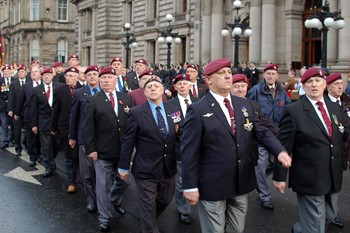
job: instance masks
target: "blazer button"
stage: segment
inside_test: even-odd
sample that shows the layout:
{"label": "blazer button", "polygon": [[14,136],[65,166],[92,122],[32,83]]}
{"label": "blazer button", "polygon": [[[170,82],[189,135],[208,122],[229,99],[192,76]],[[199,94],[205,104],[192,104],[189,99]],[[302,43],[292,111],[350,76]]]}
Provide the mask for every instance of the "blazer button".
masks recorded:
{"label": "blazer button", "polygon": [[334,156],[332,156],[331,158],[333,161],[334,157]]}
{"label": "blazer button", "polygon": [[166,154],[164,154],[164,157],[166,157]]}
{"label": "blazer button", "polygon": [[238,160],[238,163],[241,163],[241,160]]}
{"label": "blazer button", "polygon": [[237,144],[237,147],[239,147],[239,144]]}
{"label": "blazer button", "polygon": [[119,132],[121,129],[122,128],[118,128]]}
{"label": "blazer button", "polygon": [[330,147],[333,148],[333,145],[331,143]]}
{"label": "blazer button", "polygon": [[166,147],[167,147],[167,144],[163,145]]}
{"label": "blazer button", "polygon": [[116,121],[119,122],[119,119]]}

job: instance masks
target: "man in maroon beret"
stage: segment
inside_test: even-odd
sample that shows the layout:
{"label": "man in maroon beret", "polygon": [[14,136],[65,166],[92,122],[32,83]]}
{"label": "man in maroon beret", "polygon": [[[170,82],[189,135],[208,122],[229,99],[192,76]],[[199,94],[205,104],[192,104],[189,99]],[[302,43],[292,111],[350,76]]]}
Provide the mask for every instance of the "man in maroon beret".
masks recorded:
{"label": "man in maroon beret", "polygon": [[187,73],[190,77],[190,81],[192,85],[191,90],[191,95],[192,95],[197,98],[201,98],[208,92],[208,88],[205,84],[199,83],[198,78],[198,66],[193,64],[188,64],[186,70],[186,75]]}
{"label": "man in maroon beret", "polygon": [[125,214],[126,211],[122,205],[122,195],[128,186],[127,182],[121,180],[115,168],[119,162],[121,154],[121,144],[123,140],[127,125],[127,120],[129,109],[134,105],[130,96],[116,91],[117,78],[115,69],[111,67],[105,67],[99,71],[99,79],[101,91],[91,97],[86,99],[86,110],[83,130],[85,151],[89,158],[94,161],[96,176],[96,195],[99,225],[100,231],[109,231],[111,227],[110,222],[112,216],[111,205],[113,205],[115,210],[121,214]]}
{"label": "man in maroon beret", "polygon": [[127,79],[129,79],[133,80],[133,86],[129,88],[131,88],[133,90],[137,89],[139,87],[138,84],[140,74],[148,70],[148,63],[146,59],[142,58],[135,61],[135,71],[127,73],[126,76]]}
{"label": "man in maroon beret", "polygon": [[[182,132],[181,151],[182,159],[183,183],[184,195],[191,205],[198,204],[199,213],[202,232],[206,233],[213,232],[243,232],[248,204],[248,193],[256,188],[255,163],[247,153],[251,148],[253,136],[260,143],[268,148],[284,166],[289,167],[291,163],[291,159],[277,139],[261,122],[257,117],[248,100],[230,95],[232,83],[231,61],[227,59],[218,59],[211,62],[205,67],[204,74],[210,90],[202,99],[188,108]],[[244,164],[243,168],[239,164]]]}
{"label": "man in maroon beret", "polygon": [[[272,63],[266,65],[263,70],[264,72],[264,79],[259,83],[249,90],[248,95],[248,99],[257,101],[259,103],[261,111],[278,127],[279,125],[282,112],[285,106],[291,103],[290,99],[282,85],[278,83],[279,74],[278,73],[278,68],[279,68],[277,64]],[[257,177],[257,181],[261,207],[267,210],[273,210],[274,208],[271,201],[271,193],[268,181],[268,178],[272,173],[274,165],[274,161],[273,156],[271,156],[268,150],[262,146],[259,146],[259,158],[258,165],[256,169]]]}
{"label": "man in maroon beret", "polygon": [[[343,140],[346,140],[349,131],[346,117],[339,105],[324,97],[324,91],[326,87],[326,81],[324,78],[324,72],[316,68],[311,68],[305,72],[301,80],[306,96],[298,101],[286,107],[281,119],[280,128],[280,141],[288,150],[292,155],[293,163],[289,170],[289,185],[297,195],[298,200],[299,218],[299,222],[293,225],[293,232],[316,232],[325,233],[326,216],[332,218],[338,226],[342,223],[336,219],[336,209],[331,209],[334,197],[334,193],[338,193],[341,189],[342,183],[342,178]],[[287,169],[279,168],[278,164],[273,179],[280,182],[274,182],[275,186],[281,191],[285,189],[287,174]]]}
{"label": "man in maroon beret", "polygon": [[39,135],[41,147],[42,154],[45,170],[43,177],[45,178],[49,177],[53,175],[56,168],[55,159],[58,152],[56,149],[60,148],[53,144],[56,142],[53,138],[51,131],[53,100],[53,95],[54,89],[58,87],[64,85],[57,82],[52,82],[53,76],[51,67],[47,67],[41,72],[42,80],[41,84],[33,88],[33,94],[31,100],[31,120],[32,132],[37,135]]}
{"label": "man in maroon beret", "polygon": [[63,63],[61,62],[55,62],[52,66],[54,76],[53,81],[56,82],[60,82],[64,84],[65,84],[65,77]]}
{"label": "man in maroon beret", "polygon": [[129,76],[127,77],[123,75],[123,65],[122,58],[120,57],[116,57],[112,59],[110,63],[110,67],[114,68],[116,72],[117,78],[117,83],[116,88],[118,92],[127,93],[138,88],[138,83],[137,79],[133,78]]}
{"label": "man in maroon beret", "polygon": [[79,61],[79,56],[76,54],[71,54],[68,58],[68,63],[69,67],[74,67],[79,68],[80,60]]}

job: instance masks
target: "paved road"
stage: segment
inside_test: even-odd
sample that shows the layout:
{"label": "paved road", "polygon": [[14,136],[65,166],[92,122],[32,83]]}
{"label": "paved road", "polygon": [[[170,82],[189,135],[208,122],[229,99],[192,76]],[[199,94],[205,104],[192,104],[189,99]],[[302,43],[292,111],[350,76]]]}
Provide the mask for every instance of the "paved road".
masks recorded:
{"label": "paved road", "polygon": [[[65,176],[63,171],[64,161],[62,155],[58,156],[57,161],[59,170],[55,176],[45,179],[37,174],[42,172],[41,168],[37,169],[31,169],[26,161],[5,150],[0,152],[0,233],[58,233],[90,233],[98,232],[97,214],[90,214],[85,211],[85,196],[80,185],[76,194],[66,194]],[[290,232],[291,226],[297,219],[297,214],[295,194],[289,190],[284,194],[273,192],[274,211],[263,210],[259,205],[256,192],[252,192],[249,196],[249,208],[245,233],[285,233]],[[114,213],[115,216],[112,221],[113,232],[119,233],[135,233],[139,231],[138,212],[136,202],[135,187],[133,181],[125,196],[124,203],[127,209],[127,214],[123,216]],[[194,206],[192,217],[193,221],[191,225],[183,225],[179,223],[174,204],[173,202],[157,221],[162,233],[200,233],[198,216]],[[327,233],[350,233],[350,171],[345,171],[343,189],[340,195],[340,217],[346,226],[342,229],[327,225]],[[20,173],[26,177],[30,177],[27,172],[32,172],[35,178],[39,184],[29,183],[36,180],[23,181],[9,177]]]}

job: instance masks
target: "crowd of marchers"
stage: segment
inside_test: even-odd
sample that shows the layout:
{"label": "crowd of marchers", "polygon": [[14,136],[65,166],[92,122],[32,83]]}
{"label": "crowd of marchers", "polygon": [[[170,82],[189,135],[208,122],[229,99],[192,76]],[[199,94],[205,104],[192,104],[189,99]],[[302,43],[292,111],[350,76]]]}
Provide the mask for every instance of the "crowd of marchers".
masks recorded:
{"label": "crowd of marchers", "polygon": [[[216,59],[202,66],[186,63],[166,68],[160,64],[149,64],[145,58],[137,59],[132,67],[124,67],[121,57],[114,57],[107,66],[100,67],[96,65],[81,66],[78,54],[70,54],[67,68],[60,62],[56,62],[49,67],[40,66],[40,62],[34,59],[30,65],[5,64],[1,68],[0,112],[2,136],[1,150],[13,145],[18,158],[24,149],[30,157],[30,167],[35,168],[39,162],[46,168],[43,177],[48,179],[56,173],[55,158],[59,152],[64,152],[67,178],[67,193],[74,194],[77,188],[77,172],[86,196],[86,211],[97,214],[99,231],[104,232],[111,231],[112,208],[121,215],[126,213],[128,204],[123,202],[123,195],[130,183],[130,172],[135,180],[140,221],[140,233],[160,233],[156,221],[174,197],[180,223],[191,224],[192,218],[199,217],[201,230],[205,233],[244,232],[245,221],[248,208],[248,194],[255,189],[259,192],[260,206],[268,211],[274,210],[268,178],[272,174],[273,186],[282,193],[288,185],[297,195],[299,219],[292,227],[292,232],[324,233],[326,224],[344,227],[339,215],[338,197],[342,184],[342,173],[349,168],[349,144],[350,106],[349,87],[345,87],[340,73],[329,73],[327,69],[301,67],[299,77],[294,69],[290,69],[286,83],[279,83],[279,64],[268,63],[260,73],[255,64],[243,62],[237,69],[229,59]],[[198,209],[198,217],[191,214],[194,204]]]}

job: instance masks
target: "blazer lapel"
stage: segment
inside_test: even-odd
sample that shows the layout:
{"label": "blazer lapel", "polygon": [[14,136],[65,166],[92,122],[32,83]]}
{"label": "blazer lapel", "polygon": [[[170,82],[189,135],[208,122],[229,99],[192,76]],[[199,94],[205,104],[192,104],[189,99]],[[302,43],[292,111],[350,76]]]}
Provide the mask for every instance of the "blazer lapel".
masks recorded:
{"label": "blazer lapel", "polygon": [[306,98],[302,98],[302,99],[304,103],[304,110],[307,111],[307,114],[321,130],[326,137],[329,138],[328,132],[326,130],[321,120],[318,116],[315,110],[310,101]]}
{"label": "blazer lapel", "polygon": [[[104,91],[101,90],[100,92],[95,95],[100,99],[100,103],[101,101],[105,107],[115,115],[116,115],[116,114],[110,103],[109,99],[108,98]],[[118,102],[114,103],[117,104],[117,103]]]}
{"label": "blazer lapel", "polygon": [[232,130],[225,116],[225,115],[222,110],[219,104],[211,94],[212,93],[207,93],[209,94],[205,95],[205,98],[208,102],[209,108],[211,108],[213,113],[230,133],[234,138],[234,136]]}
{"label": "blazer lapel", "polygon": [[[165,103],[163,103],[164,105],[165,110],[166,114],[166,119],[168,123],[169,130],[168,135],[169,133],[168,141],[169,139],[171,134],[172,136],[175,132],[175,125],[171,116],[172,113]],[[182,114],[181,111],[180,109],[180,113]]]}

